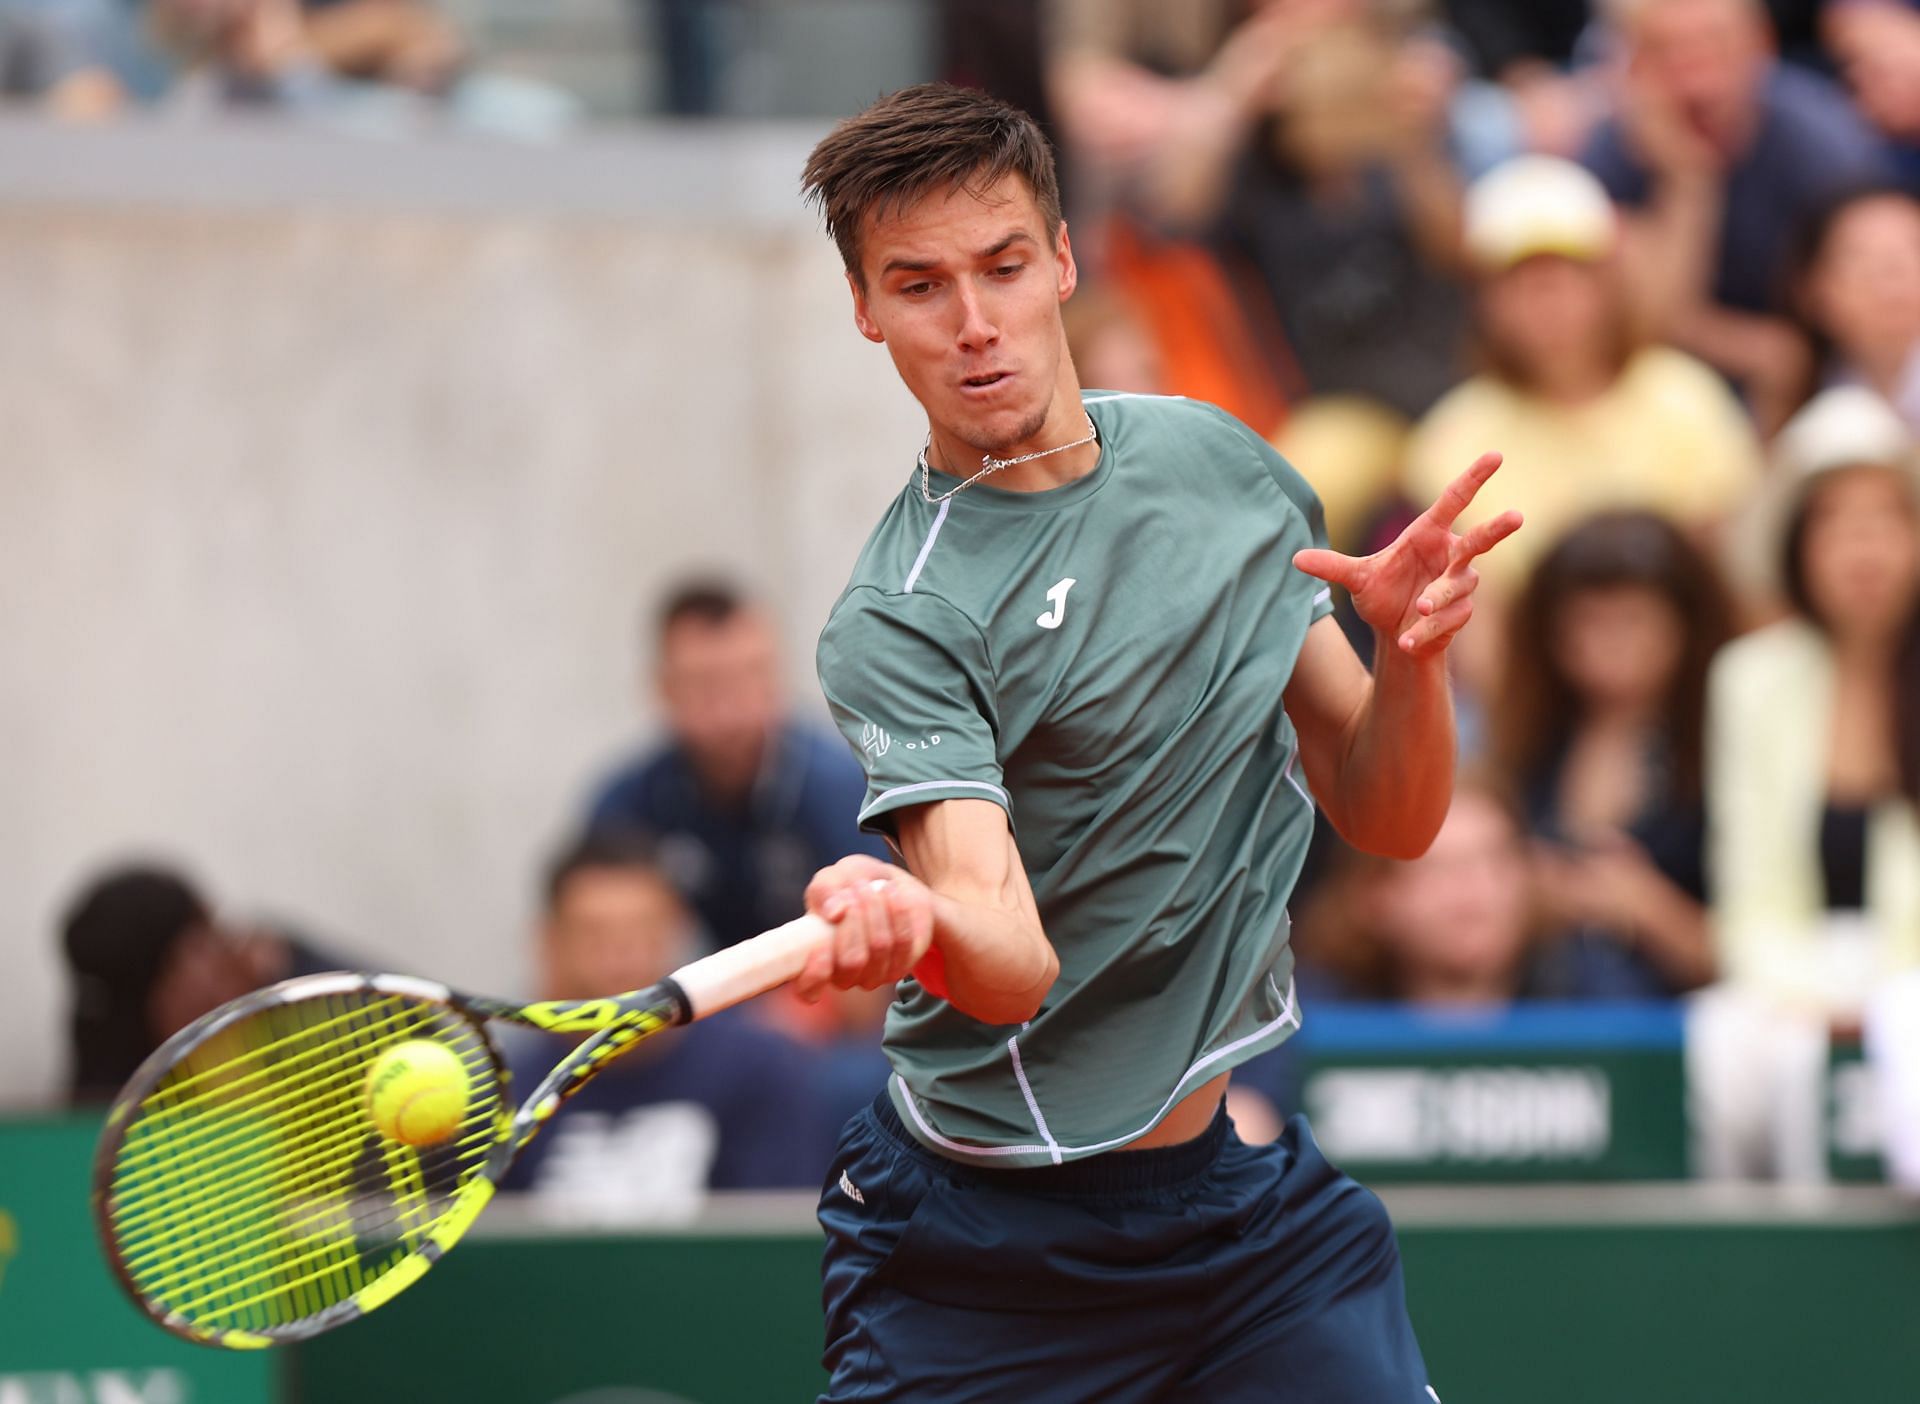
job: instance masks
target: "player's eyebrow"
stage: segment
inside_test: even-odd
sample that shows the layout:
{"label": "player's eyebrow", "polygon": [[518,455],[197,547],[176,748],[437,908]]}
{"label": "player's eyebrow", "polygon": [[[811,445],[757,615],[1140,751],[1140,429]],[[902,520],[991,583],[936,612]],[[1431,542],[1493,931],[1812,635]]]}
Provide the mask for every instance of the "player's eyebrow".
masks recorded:
{"label": "player's eyebrow", "polygon": [[[1026,230],[1014,230],[988,248],[972,256],[974,262],[986,261],[999,255],[1018,242],[1037,243]],[[886,260],[881,271],[883,277],[896,271],[917,272],[931,271],[939,267],[938,260],[916,260],[896,257]]]}

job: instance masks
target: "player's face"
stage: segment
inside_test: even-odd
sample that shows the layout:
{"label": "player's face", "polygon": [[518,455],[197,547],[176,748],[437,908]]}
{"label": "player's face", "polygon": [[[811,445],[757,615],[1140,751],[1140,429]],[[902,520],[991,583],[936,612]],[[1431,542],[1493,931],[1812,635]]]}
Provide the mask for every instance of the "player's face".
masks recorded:
{"label": "player's face", "polygon": [[867,216],[860,255],[866,284],[852,278],[856,323],[864,336],[887,345],[899,375],[926,411],[940,441],[955,440],[982,453],[1007,455],[1042,433],[1063,387],[1072,388],[1059,307],[1075,287],[1076,273],[1065,225],[1050,239],[1040,210],[1023,178],[1009,176],[980,192],[955,188],[881,217]]}

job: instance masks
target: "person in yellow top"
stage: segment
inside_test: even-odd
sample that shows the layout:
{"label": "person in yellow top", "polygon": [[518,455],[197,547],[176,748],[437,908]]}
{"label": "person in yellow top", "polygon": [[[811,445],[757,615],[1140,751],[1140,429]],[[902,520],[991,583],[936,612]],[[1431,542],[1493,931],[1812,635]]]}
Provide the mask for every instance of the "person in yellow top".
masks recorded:
{"label": "person in yellow top", "polygon": [[1499,443],[1505,455],[1501,503],[1524,511],[1529,531],[1482,570],[1499,593],[1512,595],[1542,553],[1587,514],[1606,508],[1636,508],[1657,512],[1684,526],[1709,527],[1730,516],[1759,481],[1761,447],[1743,409],[1725,383],[1705,364],[1666,346],[1640,344],[1620,269],[1615,211],[1598,182],[1582,168],[1558,158],[1522,155],[1492,170],[1469,188],[1466,207],[1466,245],[1477,275],[1476,314],[1485,369],[1444,396],[1417,426],[1407,451],[1406,487],[1414,500],[1439,490],[1468,449]]}

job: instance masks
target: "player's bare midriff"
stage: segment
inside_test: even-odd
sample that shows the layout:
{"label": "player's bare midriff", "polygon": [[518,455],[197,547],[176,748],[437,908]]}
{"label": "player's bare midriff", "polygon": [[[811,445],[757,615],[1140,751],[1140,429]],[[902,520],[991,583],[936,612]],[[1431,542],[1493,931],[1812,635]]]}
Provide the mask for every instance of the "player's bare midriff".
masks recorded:
{"label": "player's bare midriff", "polygon": [[1176,1144],[1192,1139],[1204,1133],[1214,1118],[1228,1085],[1230,1074],[1224,1073],[1200,1087],[1179,1102],[1155,1128],[1120,1149],[1124,1151],[1148,1149]]}

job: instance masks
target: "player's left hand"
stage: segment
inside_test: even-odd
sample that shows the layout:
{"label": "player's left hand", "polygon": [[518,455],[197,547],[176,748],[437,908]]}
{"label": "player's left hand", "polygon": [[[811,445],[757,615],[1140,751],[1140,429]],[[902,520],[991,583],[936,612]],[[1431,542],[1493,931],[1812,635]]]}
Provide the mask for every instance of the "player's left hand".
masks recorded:
{"label": "player's left hand", "polygon": [[1393,637],[1402,653],[1415,658],[1439,655],[1472,615],[1472,597],[1479,580],[1471,562],[1518,529],[1523,521],[1519,511],[1509,510],[1459,535],[1452,525],[1503,460],[1498,453],[1485,453],[1387,547],[1367,557],[1354,557],[1318,547],[1299,551],[1292,562],[1301,571],[1349,590],[1357,614],[1380,635]]}

